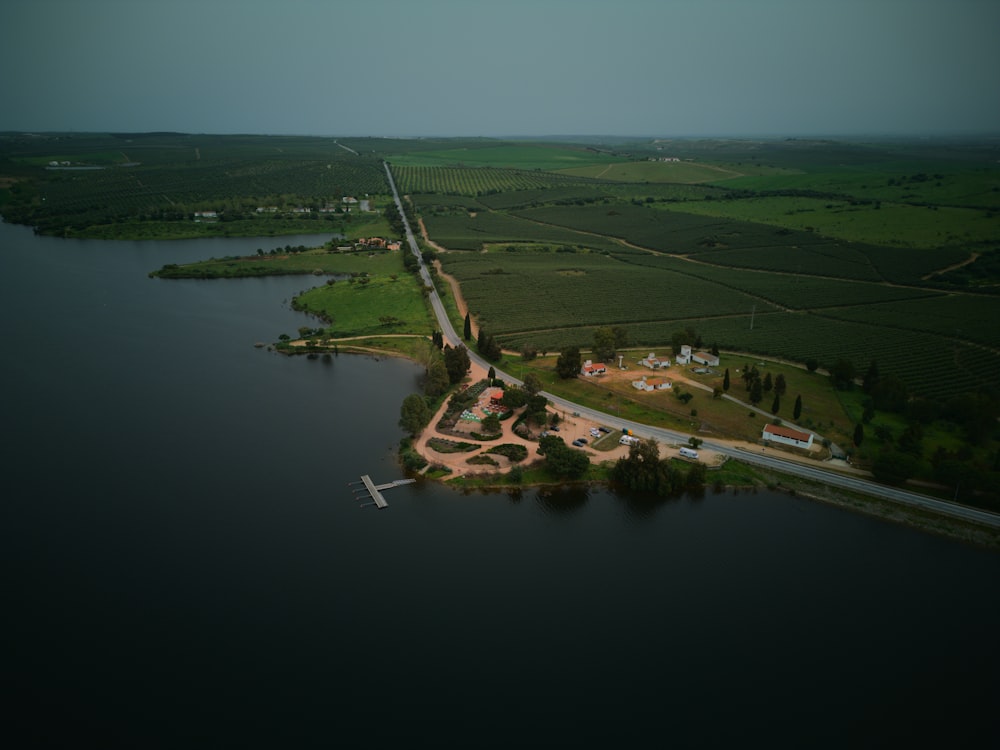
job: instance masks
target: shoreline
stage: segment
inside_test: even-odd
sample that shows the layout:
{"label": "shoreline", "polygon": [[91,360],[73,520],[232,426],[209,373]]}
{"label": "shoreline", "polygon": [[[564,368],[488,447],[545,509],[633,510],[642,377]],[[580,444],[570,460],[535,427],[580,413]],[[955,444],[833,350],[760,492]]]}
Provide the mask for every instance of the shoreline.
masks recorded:
{"label": "shoreline", "polygon": [[[427,442],[435,437],[460,441],[455,434],[437,432],[436,427],[448,407],[448,398],[443,398],[428,424],[416,438],[408,439],[409,449],[426,461],[426,466],[418,472],[405,468],[400,449],[397,458],[401,467],[420,481],[433,481],[463,494],[505,492],[564,487],[613,487],[608,479],[529,481],[515,484],[489,480],[504,477],[513,464],[503,456],[493,456],[499,465],[486,467],[466,463],[466,458],[482,454],[492,446],[508,443],[523,444],[529,451],[528,458],[516,464],[527,468],[537,461],[534,452],[538,442],[513,435],[510,420],[503,421],[501,436],[465,453],[440,453],[427,446]],[[762,476],[761,482],[750,484],[724,484],[718,487],[708,480],[703,488],[748,491],[766,489],[817,502],[988,549],[1000,549],[1000,531],[905,506],[883,498],[837,489],[793,476],[743,463]],[[382,356],[401,358],[419,365],[420,361],[403,351],[360,346],[339,339],[336,343],[338,354],[351,354],[376,358]],[[607,452],[586,448],[593,464],[611,463],[628,454],[628,446],[620,446]],[[569,417],[566,421],[581,434],[588,434],[591,426],[598,427],[599,423],[579,417]],[[287,356],[330,354],[334,352],[303,352],[306,341],[287,342],[300,350],[291,352],[289,347],[274,350]],[[473,363],[463,383],[469,385],[486,379],[486,369]],[[670,446],[660,443],[661,457],[674,457]],[[450,469],[450,473],[439,476],[426,476],[434,471],[433,467]],[[743,441],[725,440],[745,448],[763,450],[761,446],[744,445]],[[810,459],[788,454],[792,460],[806,461]]]}

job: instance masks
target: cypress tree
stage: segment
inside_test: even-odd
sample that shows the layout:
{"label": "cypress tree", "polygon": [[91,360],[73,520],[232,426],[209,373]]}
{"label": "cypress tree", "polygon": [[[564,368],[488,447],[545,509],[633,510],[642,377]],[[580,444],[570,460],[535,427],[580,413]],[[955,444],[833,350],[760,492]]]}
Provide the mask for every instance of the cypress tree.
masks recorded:
{"label": "cypress tree", "polygon": [[730,372],[728,368],[725,371],[723,383],[723,390],[728,392],[730,385]]}
{"label": "cypress tree", "polygon": [[794,420],[798,420],[801,415],[802,407],[802,402],[801,395],[798,395],[794,404],[793,417]]}
{"label": "cypress tree", "polygon": [[772,414],[777,414],[780,409],[780,395],[776,393],[772,405],[771,410]]}
{"label": "cypress tree", "polygon": [[467,312],[464,321],[464,331],[463,335],[465,340],[471,340],[472,336],[471,323],[470,313]]}

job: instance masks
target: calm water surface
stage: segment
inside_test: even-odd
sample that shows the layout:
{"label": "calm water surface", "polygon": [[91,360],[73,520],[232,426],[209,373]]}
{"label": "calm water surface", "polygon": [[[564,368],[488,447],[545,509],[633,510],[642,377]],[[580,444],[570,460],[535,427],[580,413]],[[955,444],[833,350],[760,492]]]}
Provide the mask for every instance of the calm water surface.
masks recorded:
{"label": "calm water surface", "polygon": [[2,531],[8,683],[15,692],[14,713],[39,744],[151,747],[298,747],[370,742],[474,746],[498,743],[612,746],[769,744],[800,747],[891,744],[933,736],[953,746],[982,746],[997,738],[1000,555],[771,492],[713,494],[661,502],[588,489],[465,496],[431,483],[392,489],[389,510],[359,509],[347,484],[367,472],[380,482],[403,477],[394,457],[399,403],[418,386],[418,369],[399,360],[341,356],[328,363],[283,357],[252,346],[311,322],[288,308],[287,299],[316,281],[310,277],[224,281],[158,281],[146,274],[165,263],[250,252],[272,241],[260,239],[122,243],[44,239],[21,227],[0,224],[0,290],[7,326],[2,358],[5,496]]}

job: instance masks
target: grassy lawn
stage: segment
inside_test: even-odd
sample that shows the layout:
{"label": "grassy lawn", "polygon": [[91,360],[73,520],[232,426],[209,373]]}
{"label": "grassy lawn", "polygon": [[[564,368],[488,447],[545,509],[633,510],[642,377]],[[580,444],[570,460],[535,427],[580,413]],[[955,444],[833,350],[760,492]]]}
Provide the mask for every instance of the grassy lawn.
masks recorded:
{"label": "grassy lawn", "polygon": [[[416,277],[402,271],[401,262],[399,272],[388,275],[372,275],[321,286],[307,291],[296,298],[294,304],[297,309],[316,315],[326,321],[328,334],[337,338],[353,336],[396,334],[428,334],[434,330],[435,323]],[[363,283],[364,278],[370,279],[367,283]]]}

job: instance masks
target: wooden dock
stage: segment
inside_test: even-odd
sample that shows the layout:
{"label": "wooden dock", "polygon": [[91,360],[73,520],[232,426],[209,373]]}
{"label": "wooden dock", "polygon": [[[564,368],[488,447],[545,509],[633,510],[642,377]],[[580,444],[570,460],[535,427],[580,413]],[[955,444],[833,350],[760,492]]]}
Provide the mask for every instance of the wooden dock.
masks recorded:
{"label": "wooden dock", "polygon": [[369,475],[361,475],[361,482],[363,488],[355,489],[356,494],[360,492],[366,492],[371,498],[375,506],[379,509],[387,508],[388,504],[381,491],[395,487],[413,483],[417,480],[413,479],[403,479],[378,485],[374,484]]}

